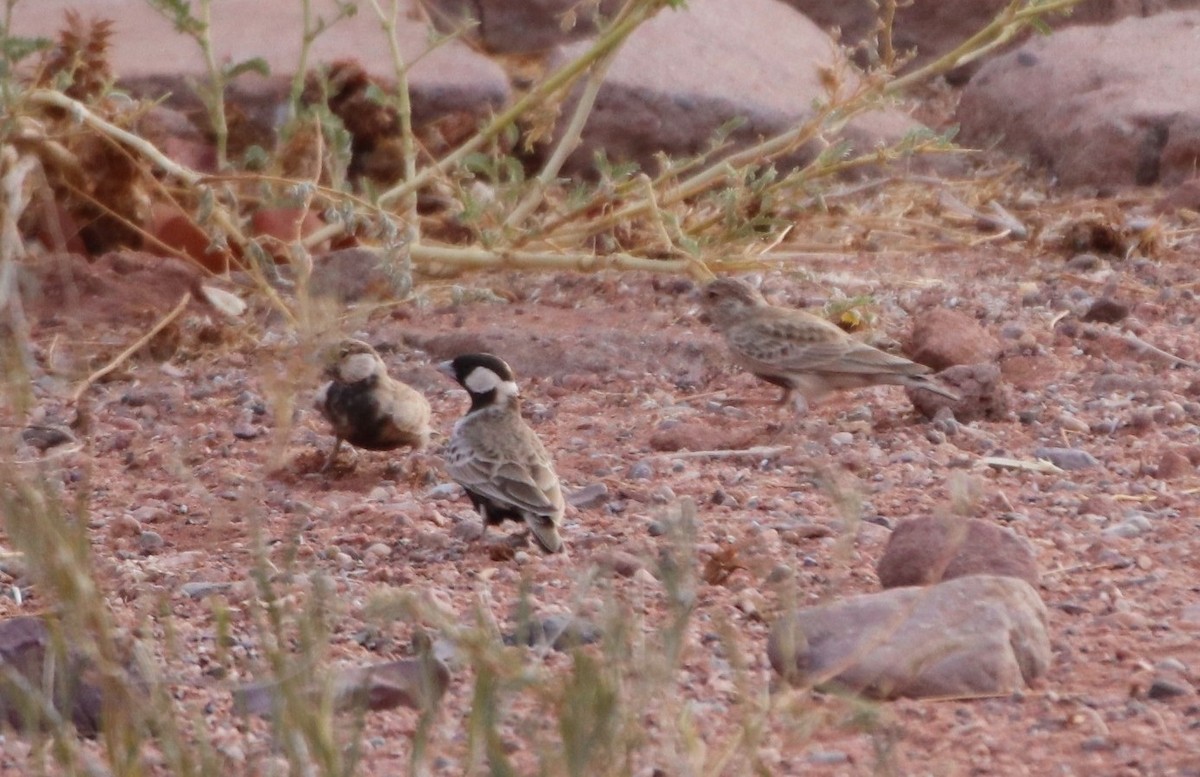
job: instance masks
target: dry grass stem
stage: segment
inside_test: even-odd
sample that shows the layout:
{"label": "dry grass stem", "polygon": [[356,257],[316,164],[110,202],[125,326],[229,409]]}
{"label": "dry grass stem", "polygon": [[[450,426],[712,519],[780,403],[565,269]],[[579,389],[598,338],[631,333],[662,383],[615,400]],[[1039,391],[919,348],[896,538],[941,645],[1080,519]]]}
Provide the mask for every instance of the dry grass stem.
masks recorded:
{"label": "dry grass stem", "polygon": [[112,372],[133,355],[146,345],[157,335],[173,322],[185,309],[192,298],[191,292],[185,292],[174,308],[170,311],[149,330],[123,351],[103,366],[86,377],[72,394],[72,402],[78,402],[85,392],[96,382]]}

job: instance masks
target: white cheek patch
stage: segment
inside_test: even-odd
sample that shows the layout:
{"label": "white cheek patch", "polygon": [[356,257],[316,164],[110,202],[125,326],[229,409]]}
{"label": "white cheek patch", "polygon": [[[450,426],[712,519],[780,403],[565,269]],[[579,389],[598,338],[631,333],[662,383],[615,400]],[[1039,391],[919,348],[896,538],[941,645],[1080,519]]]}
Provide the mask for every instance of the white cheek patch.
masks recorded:
{"label": "white cheek patch", "polygon": [[339,371],[341,379],[345,382],[351,383],[360,381],[369,377],[378,370],[378,360],[373,354],[365,353],[358,353],[350,356],[342,360]]}
{"label": "white cheek patch", "polygon": [[473,394],[486,394],[495,390],[499,396],[514,396],[519,392],[514,381],[502,381],[500,376],[492,370],[482,367],[477,367],[468,374],[464,382],[465,387]]}

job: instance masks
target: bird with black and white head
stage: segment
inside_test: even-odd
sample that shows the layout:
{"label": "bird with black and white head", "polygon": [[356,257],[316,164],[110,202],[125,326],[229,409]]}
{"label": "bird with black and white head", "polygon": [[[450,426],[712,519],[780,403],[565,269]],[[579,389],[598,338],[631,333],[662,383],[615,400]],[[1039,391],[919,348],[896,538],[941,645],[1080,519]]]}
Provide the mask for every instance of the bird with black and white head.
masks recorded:
{"label": "bird with black and white head", "polygon": [[541,441],[521,416],[519,391],[512,369],[499,357],[486,353],[469,353],[439,364],[439,370],[453,379],[468,392],[472,403],[466,414],[456,422],[445,452],[445,465],[450,476],[464,488],[484,522],[484,529],[508,520],[524,522],[541,548],[551,554],[564,549],[560,533],[566,504],[551,460]]}
{"label": "bird with black and white head", "polygon": [[338,343],[330,355],[326,370],[329,381],[320,388],[313,403],[332,427],[337,439],[322,468],[324,472],[332,466],[343,440],[356,447],[374,451],[389,451],[406,447],[419,451],[428,445],[431,434],[429,424],[431,413],[430,404],[422,394],[410,386],[389,376],[386,365],[376,350],[365,342],[355,339],[344,339]]}

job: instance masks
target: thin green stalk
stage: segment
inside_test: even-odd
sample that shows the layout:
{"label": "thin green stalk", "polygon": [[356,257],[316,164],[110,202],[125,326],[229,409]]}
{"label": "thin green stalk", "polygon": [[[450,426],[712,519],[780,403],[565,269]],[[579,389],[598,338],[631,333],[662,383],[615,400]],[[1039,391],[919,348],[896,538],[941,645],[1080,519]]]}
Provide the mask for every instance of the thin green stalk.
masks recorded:
{"label": "thin green stalk", "polygon": [[1055,0],[1028,6],[1026,0],[1014,0],[986,26],[953,49],[932,62],[901,77],[892,80],[883,88],[882,93],[889,96],[902,92],[916,83],[920,83],[963,64],[973,61],[1009,41],[1029,23],[1048,14],[1068,10],[1084,0]]}
{"label": "thin green stalk", "polygon": [[543,201],[546,188],[553,183],[566,160],[578,145],[585,124],[592,111],[599,91],[606,77],[609,67],[620,49],[619,45],[595,62],[573,112],[571,119],[542,170],[532,183],[532,188],[505,221],[503,227],[508,230],[516,229],[532,214]]}
{"label": "thin green stalk", "polygon": [[[408,70],[398,42],[396,21],[399,10],[399,0],[392,0],[391,15],[385,13],[378,0],[370,0],[388,39],[396,83],[397,112],[400,121],[401,145],[404,161],[404,183],[409,184],[417,178],[416,151],[412,122],[412,109]],[[399,198],[405,223],[405,242],[411,247],[420,241],[420,227],[417,209],[417,190],[413,187]]]}
{"label": "thin green stalk", "polygon": [[290,118],[295,118],[299,113],[299,105],[304,86],[308,59],[315,36],[312,31],[312,15],[311,0],[300,0],[302,13],[302,27],[304,31],[296,71],[293,77],[289,95],[289,108]]}
{"label": "thin green stalk", "polygon": [[211,0],[199,0],[201,30],[195,36],[201,48],[209,76],[211,92],[207,101],[207,107],[213,127],[215,137],[217,170],[224,171],[228,164],[228,125],[224,101],[225,77],[217,62],[211,39]]}
{"label": "thin green stalk", "polygon": [[[495,117],[469,140],[447,156],[416,174],[413,179],[404,182],[382,193],[377,200],[381,207],[418,191],[432,180],[457,166],[468,156],[474,153],[500,134],[519,117],[542,103],[572,82],[593,63],[617,46],[642,23],[660,10],[670,0],[634,0],[634,8],[625,18],[618,21],[596,40],[587,53],[561,68],[502,113]],[[309,248],[343,233],[346,227],[341,224],[332,224],[311,234],[304,242]]]}

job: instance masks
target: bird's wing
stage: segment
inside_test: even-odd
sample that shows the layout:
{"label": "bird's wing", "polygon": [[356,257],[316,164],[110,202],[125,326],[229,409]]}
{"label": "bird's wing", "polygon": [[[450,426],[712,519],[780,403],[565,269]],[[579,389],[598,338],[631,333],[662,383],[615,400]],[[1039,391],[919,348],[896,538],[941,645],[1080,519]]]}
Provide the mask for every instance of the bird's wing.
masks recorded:
{"label": "bird's wing", "polygon": [[431,414],[430,403],[420,392],[401,381],[389,378],[385,383],[386,389],[378,392],[377,396],[381,413],[390,418],[406,428],[421,429],[428,425]]}
{"label": "bird's wing", "polygon": [[464,423],[453,437],[447,451],[446,462],[448,474],[465,488],[475,492],[497,503],[551,518],[558,523],[566,506],[558,479],[538,438],[523,422],[495,427],[474,423]]}
{"label": "bird's wing", "polygon": [[916,375],[927,372],[928,368],[856,340],[830,322],[799,311],[773,310],[768,314],[746,322],[729,333],[730,346],[749,359],[768,365],[782,372],[846,373],[870,374],[889,373]]}

